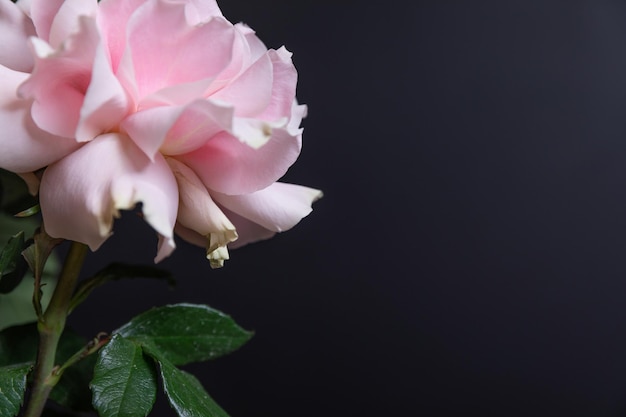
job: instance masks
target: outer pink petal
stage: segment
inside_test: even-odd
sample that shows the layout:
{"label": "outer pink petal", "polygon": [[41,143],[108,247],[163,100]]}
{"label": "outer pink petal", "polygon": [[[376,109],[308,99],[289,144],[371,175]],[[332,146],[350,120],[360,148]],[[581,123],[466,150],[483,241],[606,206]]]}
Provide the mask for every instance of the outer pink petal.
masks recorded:
{"label": "outer pink petal", "polygon": [[163,106],[137,112],[130,115],[122,122],[121,128],[135,143],[147,157],[153,159],[164,142],[168,131],[174,124],[184,109],[182,106]]}
{"label": "outer pink petal", "polygon": [[177,220],[178,224],[203,236],[207,257],[211,262],[211,267],[222,267],[224,260],[228,259],[227,244],[237,239],[237,233],[234,226],[215,203],[206,188],[192,170],[171,157],[168,162],[177,180],[179,191],[180,200],[178,216]]}
{"label": "outer pink petal", "polygon": [[54,48],[60,47],[65,40],[72,34],[80,29],[80,17],[85,16],[95,18],[98,6],[97,0],[65,0],[55,16],[51,26],[48,43]]}
{"label": "outer pink petal", "polygon": [[215,0],[188,0],[185,9],[187,20],[190,25],[195,25],[203,23],[209,20],[213,17],[222,17],[223,15]]}
{"label": "outer pink petal", "polygon": [[190,153],[176,157],[193,169],[208,188],[222,193],[235,195],[250,193],[267,187],[285,174],[287,170],[296,160],[301,149],[299,137],[291,135],[284,129],[273,129],[270,140],[261,147],[256,149],[241,141],[232,135],[225,133],[218,134],[204,146]]}
{"label": "outer pink petal", "polygon": [[2,126],[2,134],[0,134],[0,167],[13,172],[24,173],[42,168],[68,154],[80,146],[75,140],[52,135],[38,128],[33,121],[30,114],[31,101],[19,99],[16,95],[17,86],[21,84],[28,74],[14,71],[0,65],[0,126]]}
{"label": "outer pink petal", "polygon": [[236,26],[239,31],[244,35],[248,47],[250,62],[254,62],[258,59],[268,51],[268,49],[262,41],[258,37],[253,30],[244,24],[238,23]]}
{"label": "outer pink petal", "polygon": [[99,6],[98,24],[102,31],[106,48],[109,52],[112,68],[116,72],[123,55],[126,45],[126,29],[128,21],[132,15],[147,0],[100,0]]}
{"label": "outer pink petal", "polygon": [[240,23],[235,25],[235,36],[233,44],[233,48],[232,59],[228,66],[223,70],[205,91],[204,96],[209,97],[229,84],[234,79],[244,72],[254,63],[266,53],[267,49],[259,39],[254,35],[254,31],[244,24]]}
{"label": "outer pink petal", "polygon": [[127,52],[130,51],[139,97],[145,97],[161,89],[175,85],[195,82],[201,80],[214,77],[227,66],[231,59],[233,42],[235,31],[232,25],[223,18],[215,17],[203,25],[191,26],[186,20],[184,3],[171,3],[164,0],[153,0],[139,7],[128,22],[128,35]]}
{"label": "outer pink petal", "polygon": [[[260,225],[237,214],[225,208],[221,208],[227,217],[231,220],[235,227],[238,235],[238,239],[228,245],[228,249],[235,249],[248,244],[268,239],[274,236],[276,232],[265,228]],[[191,243],[197,244],[193,240],[187,239]],[[178,230],[175,232],[179,233]]]}
{"label": "outer pink petal", "polygon": [[178,216],[178,222],[184,226],[197,232],[204,236],[214,233],[234,232],[234,226],[214,202],[205,186],[190,168],[173,158],[168,158],[167,161],[177,181],[180,201]]}
{"label": "outer pink petal", "polygon": [[73,137],[76,131],[81,109],[90,80],[95,51],[99,43],[98,31],[93,20],[85,17],[80,19],[81,25],[81,30],[70,38],[59,51],[53,52],[46,43],[36,38],[32,38],[33,46],[37,55],[35,66],[31,76],[19,89],[20,96],[35,99],[32,110],[32,116],[39,127],[49,132],[60,136]]}
{"label": "outer pink petal", "polygon": [[290,115],[293,102],[295,98],[297,79],[297,73],[291,59],[292,54],[283,47],[277,51],[271,50],[268,53],[272,63],[273,73],[273,82],[271,94],[271,99],[268,105],[258,117],[264,120],[274,121]]}
{"label": "outer pink petal", "polygon": [[231,130],[233,126],[233,108],[224,104],[203,100],[197,100],[187,105],[174,125],[167,132],[166,140],[161,148],[161,152],[168,155],[177,155],[187,153],[196,150],[205,144],[213,137],[217,134],[223,131]]}
{"label": "outer pink petal", "polygon": [[122,130],[126,132],[144,152],[151,159],[159,150],[166,155],[174,155],[192,151],[202,146],[218,132],[231,129],[233,117],[233,111],[231,107],[222,105],[204,100],[196,100],[185,106],[170,106],[153,108],[135,113],[127,117],[121,125]]}
{"label": "outer pink petal", "polygon": [[277,182],[266,188],[251,194],[232,196],[216,193],[212,193],[214,200],[227,209],[269,230],[276,232],[286,231],[294,226],[312,211],[311,204],[322,197],[322,191],[298,185]]}
{"label": "outer pink petal", "polygon": [[38,37],[45,41],[48,41],[51,28],[55,17],[65,0],[30,0],[30,17],[32,18]]}
{"label": "outer pink petal", "polygon": [[269,104],[272,96],[273,75],[272,62],[268,55],[264,55],[242,74],[225,87],[211,96],[211,99],[216,99],[224,101],[235,106],[235,115],[241,117],[253,117],[265,110]]}
{"label": "outer pink petal", "polygon": [[117,126],[124,117],[130,110],[131,104],[125,91],[113,73],[107,56],[102,44],[100,43],[97,48],[94,60],[91,80],[81,107],[76,133],[77,140],[82,142],[91,140],[102,133]]}
{"label": "outer pink petal", "polygon": [[52,236],[82,242],[89,245],[92,250],[96,250],[112,234],[113,218],[119,216],[118,209],[131,209],[141,202],[144,218],[160,234],[159,248],[155,262],[159,261],[170,254],[174,248],[173,229],[177,213],[178,195],[176,182],[164,158],[158,157],[152,162],[125,136],[118,134],[106,134],[95,139],[46,169],[41,183],[40,201],[47,232]]}
{"label": "outer pink petal", "polygon": [[28,72],[32,69],[33,61],[32,53],[28,50],[28,38],[35,35],[35,29],[30,19],[14,4],[9,0],[0,0],[0,65],[2,65],[18,71]]}

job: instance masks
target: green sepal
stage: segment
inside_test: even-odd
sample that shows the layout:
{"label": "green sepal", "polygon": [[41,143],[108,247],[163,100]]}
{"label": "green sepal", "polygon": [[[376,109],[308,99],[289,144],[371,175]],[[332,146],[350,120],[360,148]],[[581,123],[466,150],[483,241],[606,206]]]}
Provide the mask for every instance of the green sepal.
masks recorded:
{"label": "green sepal", "polygon": [[157,377],[154,363],[144,356],[141,346],[118,335],[114,335],[108,344],[100,350],[94,370],[94,377],[91,383],[91,387],[93,394],[93,405],[101,417],[144,417],[150,412],[156,399],[157,385]]}
{"label": "green sepal", "polygon": [[152,352],[158,352],[160,358],[165,359],[175,365],[183,365],[189,363],[209,360],[235,351],[249,340],[254,335],[238,326],[230,316],[204,305],[184,304],[176,304],[153,309],[138,315],[114,333],[133,340],[142,345],[150,347]]}
{"label": "green sepal", "polygon": [[7,417],[12,417],[17,415],[23,403],[25,394],[28,374],[32,368],[33,363],[18,364],[0,367],[0,416]]}

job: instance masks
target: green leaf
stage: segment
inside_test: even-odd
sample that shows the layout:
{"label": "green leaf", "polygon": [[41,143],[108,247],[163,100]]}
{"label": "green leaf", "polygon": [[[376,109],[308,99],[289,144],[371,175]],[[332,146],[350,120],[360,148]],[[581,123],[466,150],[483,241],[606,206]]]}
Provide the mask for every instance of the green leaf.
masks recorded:
{"label": "green leaf", "polygon": [[[50,398],[62,405],[80,411],[91,411],[91,393],[89,389],[89,382],[92,378],[95,356],[89,356],[66,370],[59,381],[50,394]],[[6,366],[27,362],[34,363],[36,357],[38,340],[38,333],[36,323],[10,327],[0,332],[0,366]],[[60,364],[64,362],[76,352],[84,348],[87,342],[69,328],[64,331],[59,343],[55,363]]]}
{"label": "green leaf", "polygon": [[239,348],[251,338],[252,333],[241,328],[227,315],[204,305],[182,304],[163,306],[150,310],[135,317],[131,321],[115,332],[127,338],[134,340],[142,345],[151,347],[163,358],[171,362],[175,365],[182,365],[192,362],[203,361],[227,354]]}
{"label": "green leaf", "polygon": [[94,371],[94,378],[91,384],[93,395],[93,405],[101,417],[125,417],[146,416],[152,408],[156,397],[157,387],[157,378],[153,363],[144,357],[141,347],[131,341],[116,335],[111,340],[100,352]]}
{"label": "green leaf", "polygon": [[11,292],[20,283],[28,268],[26,261],[22,256],[21,253],[25,245],[24,232],[19,232],[11,237],[7,243],[0,252],[0,292],[5,294]]}
{"label": "green leaf", "polygon": [[26,388],[27,375],[32,367],[31,363],[22,364],[0,367],[0,416],[5,417],[14,417],[19,411],[23,402]]}
{"label": "green leaf", "polygon": [[92,277],[81,282],[72,298],[70,306],[70,312],[78,305],[83,302],[94,289],[109,281],[127,278],[150,278],[166,280],[170,286],[174,286],[175,282],[170,272],[162,269],[150,266],[134,265],[119,263],[112,263]]}
{"label": "green leaf", "polygon": [[159,365],[160,373],[165,393],[171,406],[175,410],[179,417],[228,417],[228,415],[209,395],[198,380],[192,375],[177,368],[170,362],[163,358],[156,352],[147,347],[146,352],[154,358]]}

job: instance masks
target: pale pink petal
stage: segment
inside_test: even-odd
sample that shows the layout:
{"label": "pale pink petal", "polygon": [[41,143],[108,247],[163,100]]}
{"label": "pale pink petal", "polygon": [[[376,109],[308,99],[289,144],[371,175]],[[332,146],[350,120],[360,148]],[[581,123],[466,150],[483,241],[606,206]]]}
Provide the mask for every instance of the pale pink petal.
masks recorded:
{"label": "pale pink petal", "polygon": [[230,62],[205,91],[204,96],[209,97],[229,84],[234,79],[241,74],[266,53],[267,49],[254,34],[254,31],[244,24],[240,23],[235,25],[235,37],[233,43],[233,49],[232,58]]}
{"label": "pale pink petal", "polygon": [[190,153],[176,157],[194,170],[208,188],[226,194],[247,194],[265,188],[283,176],[298,157],[301,147],[299,138],[291,135],[284,129],[273,129],[270,140],[258,150],[244,143],[231,134],[221,133],[212,138],[206,145]]}
{"label": "pale pink petal", "polygon": [[[213,82],[213,78],[208,78],[197,81],[188,83],[165,87],[143,98],[138,102],[137,109],[139,111],[160,106],[174,106],[186,104],[204,95],[200,93],[206,90]],[[130,82],[125,82],[132,85],[131,90],[138,96],[137,89],[133,78],[126,77]],[[134,74],[132,71],[127,74]]]}
{"label": "pale pink petal", "polygon": [[32,69],[34,61],[31,53],[28,47],[28,38],[35,35],[35,29],[30,19],[14,4],[9,0],[0,0],[0,64],[9,68],[20,71],[27,72]]}
{"label": "pale pink petal", "polygon": [[121,129],[131,138],[147,157],[153,159],[165,141],[167,133],[177,120],[185,108],[181,106],[175,107],[166,106],[168,107],[158,107],[134,113],[125,118],[121,125]]}
{"label": "pale pink petal", "polygon": [[188,0],[185,9],[187,20],[190,25],[195,25],[203,23],[209,20],[213,17],[222,17],[223,15],[215,0]]}
{"label": "pale pink petal", "polygon": [[185,106],[178,106],[158,107],[138,112],[127,117],[121,125],[122,130],[126,132],[144,152],[148,157],[153,158],[158,151],[166,155],[175,155],[190,152],[202,146],[219,132],[232,129],[233,111],[231,107],[205,100],[196,100]]}
{"label": "pale pink petal", "polygon": [[26,78],[28,74],[11,70],[0,65],[0,126],[2,126],[2,134],[0,134],[0,168],[19,173],[24,173],[40,169],[66,155],[79,147],[78,143],[73,139],[55,136],[39,129],[32,120],[30,113],[31,101],[20,99],[16,96],[16,89]]}
{"label": "pale pink petal", "polygon": [[32,0],[17,0],[15,3],[18,7],[28,18],[32,20],[31,17],[31,12],[30,14]]}
{"label": "pale pink petal", "polygon": [[179,192],[179,203],[178,222],[184,226],[193,230],[205,236],[211,233],[234,232],[234,226],[214,202],[205,186],[190,168],[173,158],[168,158],[167,161],[177,181]]}
{"label": "pale pink petal", "polygon": [[137,148],[129,138],[119,134],[107,134],[98,137],[70,155],[51,165],[45,170],[40,189],[40,200],[43,218],[47,232],[52,236],[85,243],[94,251],[111,235],[114,218],[119,216],[119,210],[131,209],[141,202],[144,218],[160,236],[156,263],[170,254],[174,248],[173,229],[177,213],[178,195],[176,181],[163,157],[158,157],[152,162]]}
{"label": "pale pink petal", "polygon": [[249,56],[250,62],[254,62],[258,59],[268,51],[268,49],[262,41],[256,35],[255,31],[250,28],[246,25],[241,23],[235,25],[238,30],[244,35],[246,42],[248,46]]}
{"label": "pale pink petal", "polygon": [[264,120],[274,121],[290,115],[296,92],[297,76],[297,72],[292,62],[291,57],[292,54],[283,47],[277,51],[271,50],[268,53],[272,63],[273,73],[273,83],[271,91],[271,98],[269,103],[258,116],[260,118]]}
{"label": "pale pink petal", "polygon": [[231,59],[234,34],[234,27],[223,18],[215,17],[203,25],[191,26],[186,20],[184,3],[173,3],[162,0],[153,0],[139,7],[128,21],[127,53],[131,56],[139,97],[145,97],[161,89],[175,85],[189,83],[214,77],[227,66]]}
{"label": "pale pink petal", "polygon": [[267,122],[262,120],[250,118],[235,118],[232,133],[236,137],[242,142],[255,149],[258,149],[265,145],[271,138],[273,130],[277,128],[282,128],[286,126],[288,120],[286,117],[275,122]]}
{"label": "pale pink petal", "polygon": [[35,26],[38,37],[45,41],[49,41],[49,35],[55,17],[65,0],[32,0],[29,2],[30,10],[30,16]]}
{"label": "pale pink petal", "polygon": [[[235,249],[248,244],[268,239],[274,236],[276,232],[265,228],[260,225],[237,214],[223,207],[222,210],[235,226],[238,235],[238,239],[228,245],[228,249]],[[191,243],[195,243],[191,240],[187,239]]]}
{"label": "pale pink petal", "polygon": [[49,132],[61,136],[74,137],[80,115],[80,111],[91,77],[91,73],[95,52],[99,42],[98,31],[93,20],[85,17],[80,19],[81,27],[80,31],[70,37],[61,50],[53,52],[46,43],[36,38],[30,38],[37,56],[31,77],[17,90],[21,97],[28,98],[34,98],[32,113],[33,118],[39,127]]}
{"label": "pale pink petal", "polygon": [[168,158],[168,162],[177,181],[180,199],[177,222],[184,227],[204,236],[207,257],[211,262],[211,267],[218,267],[223,266],[223,261],[228,259],[227,244],[237,239],[237,233],[234,226],[215,203],[206,188],[192,170],[173,158]]}
{"label": "pale pink petal", "polygon": [[293,135],[301,135],[303,130],[300,126],[302,119],[306,117],[308,112],[308,109],[306,105],[299,105],[295,99],[292,104],[291,117],[287,126],[288,132]]}
{"label": "pale pink petal", "polygon": [[100,0],[99,5],[98,24],[102,31],[106,48],[109,52],[112,67],[114,72],[117,72],[118,67],[123,55],[125,49],[127,36],[126,29],[128,21],[132,15],[146,0]]}
{"label": "pale pink petal", "polygon": [[113,73],[102,44],[100,43],[97,48],[94,60],[91,81],[87,90],[80,112],[80,116],[76,131],[76,139],[81,142],[88,141],[118,125],[125,115],[129,112],[132,105],[125,91]]}
{"label": "pale pink petal", "polygon": [[54,48],[59,48],[64,41],[72,34],[80,29],[79,18],[83,16],[95,18],[98,6],[97,0],[65,0],[59,9],[53,20],[50,30],[48,43]]}
{"label": "pale pink petal", "polygon": [[269,104],[272,97],[273,74],[272,65],[272,61],[268,55],[264,55],[255,62],[255,63],[236,79],[222,89],[211,96],[212,99],[222,100],[235,106],[235,115],[241,117],[253,117],[265,110]]}
{"label": "pale pink petal", "polygon": [[213,199],[221,206],[269,230],[276,232],[286,231],[294,226],[312,211],[311,204],[323,196],[320,190],[298,185],[277,182],[262,190],[250,194],[231,196],[212,192]]}
{"label": "pale pink petal", "polygon": [[161,148],[161,152],[167,155],[177,155],[190,152],[199,148],[205,144],[213,137],[220,132],[233,129],[233,110],[232,106],[205,100],[196,100],[185,107],[176,122],[168,131],[166,139]]}

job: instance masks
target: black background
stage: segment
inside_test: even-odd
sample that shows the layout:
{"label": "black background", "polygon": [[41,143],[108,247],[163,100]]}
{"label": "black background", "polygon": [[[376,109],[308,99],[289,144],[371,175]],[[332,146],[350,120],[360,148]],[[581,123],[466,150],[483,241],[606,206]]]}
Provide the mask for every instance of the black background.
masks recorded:
{"label": "black background", "polygon": [[[286,176],[288,181],[321,188],[326,196],[314,206],[314,212],[294,229],[271,240],[231,252],[231,259],[222,270],[211,271],[201,249],[179,243],[179,249],[162,265],[175,271],[179,284],[174,291],[152,281],[118,282],[97,291],[89,303],[77,310],[70,323],[87,335],[113,329],[150,306],[179,302],[205,303],[230,314],[257,335],[237,353],[210,363],[187,367],[233,417],[384,416],[626,416],[626,3],[622,1],[443,1],[386,2],[303,0],[222,0],[220,4],[229,20],[247,22],[270,47],[288,46],[299,72],[298,100],[309,105],[302,156]],[[86,275],[114,259],[148,263],[155,253],[151,230],[131,214],[116,224],[116,235],[89,259]],[[175,416],[161,398],[153,416]]]}

